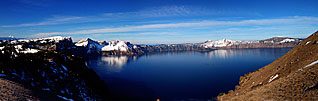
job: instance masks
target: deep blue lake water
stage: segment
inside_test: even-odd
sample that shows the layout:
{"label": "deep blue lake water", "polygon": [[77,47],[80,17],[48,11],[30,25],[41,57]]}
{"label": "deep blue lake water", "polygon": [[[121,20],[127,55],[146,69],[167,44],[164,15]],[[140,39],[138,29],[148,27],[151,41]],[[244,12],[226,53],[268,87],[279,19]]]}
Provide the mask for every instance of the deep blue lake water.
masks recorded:
{"label": "deep blue lake water", "polygon": [[246,73],[254,71],[272,62],[280,57],[290,50],[292,48],[276,48],[272,49],[241,49],[219,50],[208,52],[169,52],[148,54],[140,56],[104,56],[88,59],[87,62],[88,67],[93,69],[105,82],[109,86],[111,97],[114,101],[122,100],[133,101],[131,100],[142,101],[155,101],[158,97],[161,101],[190,100],[201,100],[205,101],[217,96],[221,92],[226,92],[234,88],[238,83],[240,77]]}

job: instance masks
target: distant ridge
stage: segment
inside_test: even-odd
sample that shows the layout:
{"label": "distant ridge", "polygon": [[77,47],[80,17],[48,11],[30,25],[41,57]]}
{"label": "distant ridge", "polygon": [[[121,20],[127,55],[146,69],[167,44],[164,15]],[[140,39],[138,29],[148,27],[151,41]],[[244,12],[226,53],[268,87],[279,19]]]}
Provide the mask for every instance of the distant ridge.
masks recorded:
{"label": "distant ridge", "polygon": [[6,37],[0,37],[0,40],[13,40],[24,39],[22,38],[17,38],[10,36]]}

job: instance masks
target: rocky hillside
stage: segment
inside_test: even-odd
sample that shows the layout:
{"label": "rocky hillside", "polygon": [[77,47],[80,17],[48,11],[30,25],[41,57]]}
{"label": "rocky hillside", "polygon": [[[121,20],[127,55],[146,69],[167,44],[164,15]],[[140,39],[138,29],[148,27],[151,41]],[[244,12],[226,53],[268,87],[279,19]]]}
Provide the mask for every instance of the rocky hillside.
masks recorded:
{"label": "rocky hillside", "polygon": [[32,91],[26,88],[22,85],[5,79],[0,78],[0,89],[1,87],[0,92],[1,92],[0,95],[0,100],[7,100],[5,101],[14,100],[39,100],[39,98],[35,97],[32,93]]}
{"label": "rocky hillside", "polygon": [[231,90],[226,94],[221,93],[217,98],[220,100],[257,100],[318,100],[318,54],[318,32],[316,32],[310,36],[296,46],[283,56],[276,60],[270,64],[254,72],[246,74],[240,77],[239,85],[235,86],[235,90]]}
{"label": "rocky hillside", "polygon": [[[51,93],[54,97],[67,100],[98,100],[105,99],[108,90],[104,84],[104,82],[97,76],[95,72],[87,67],[83,58],[77,57],[73,55],[64,54],[56,51],[39,50],[33,53],[29,53],[21,52],[23,49],[16,49],[15,45],[7,45],[1,50],[0,57],[0,74],[1,78],[2,78],[16,82],[20,82],[24,86],[29,87],[29,90],[23,88],[11,82],[6,86],[7,90],[0,93],[5,95],[9,90],[13,93],[9,93],[0,99],[10,97],[10,94],[15,93],[12,95],[17,96],[14,94],[20,94],[20,90],[13,90],[16,89],[20,89],[25,90],[26,93],[24,95],[24,91],[21,91],[22,95],[8,100],[20,99],[18,100],[29,99],[26,95],[37,95],[33,93],[43,92],[43,91]],[[2,87],[1,90],[5,90]]]}

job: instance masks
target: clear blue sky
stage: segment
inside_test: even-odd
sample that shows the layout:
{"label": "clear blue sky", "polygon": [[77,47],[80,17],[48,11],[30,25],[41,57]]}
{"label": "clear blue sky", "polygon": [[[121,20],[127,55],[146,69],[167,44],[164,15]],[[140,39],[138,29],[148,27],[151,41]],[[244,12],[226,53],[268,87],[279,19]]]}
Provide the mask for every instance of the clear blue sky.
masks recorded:
{"label": "clear blue sky", "polygon": [[12,35],[16,37],[31,38],[43,37],[60,35],[65,36],[71,36],[75,40],[88,37],[97,40],[121,40],[130,41],[134,43],[176,43],[199,42],[207,40],[217,40],[225,38],[236,40],[257,40],[277,36],[300,37],[305,37],[318,30],[318,0],[128,0],[124,1],[118,0],[0,0],[0,37]]}

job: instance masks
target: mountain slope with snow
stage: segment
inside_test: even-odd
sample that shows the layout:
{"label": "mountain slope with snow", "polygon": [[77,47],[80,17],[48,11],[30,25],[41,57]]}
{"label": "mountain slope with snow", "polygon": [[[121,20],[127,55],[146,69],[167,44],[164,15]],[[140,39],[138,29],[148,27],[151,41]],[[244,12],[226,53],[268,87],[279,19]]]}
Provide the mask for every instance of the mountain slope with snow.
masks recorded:
{"label": "mountain slope with snow", "polygon": [[89,38],[87,38],[79,40],[76,44],[75,42],[75,46],[81,47],[85,47],[83,48],[87,49],[87,52],[85,52],[89,54],[92,53],[100,53],[102,48],[103,47],[105,46],[100,44],[100,43]]}
{"label": "mountain slope with snow", "polygon": [[117,40],[113,41],[107,42],[109,43],[102,48],[102,52],[107,55],[110,54],[114,55],[119,54],[129,54],[133,55],[134,54],[138,54],[143,53],[143,50],[141,50],[140,46],[132,44],[129,42],[128,42]]}

